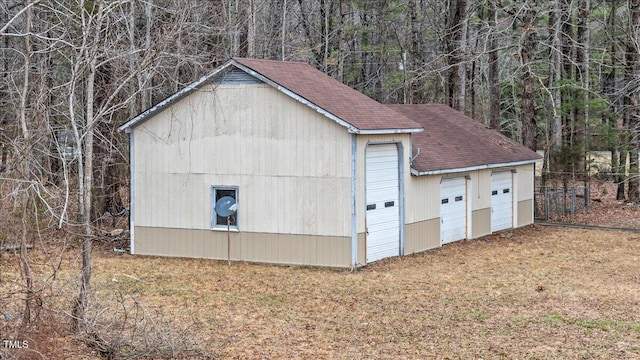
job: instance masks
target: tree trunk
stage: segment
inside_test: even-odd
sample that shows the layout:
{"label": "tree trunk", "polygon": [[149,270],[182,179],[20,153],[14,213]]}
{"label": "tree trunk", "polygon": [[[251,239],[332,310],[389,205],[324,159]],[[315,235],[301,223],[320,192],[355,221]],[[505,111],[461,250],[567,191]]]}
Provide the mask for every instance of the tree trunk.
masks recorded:
{"label": "tree trunk", "polygon": [[[88,300],[91,289],[91,277],[92,273],[91,252],[93,236],[92,219],[92,200],[93,180],[94,134],[97,121],[95,111],[95,87],[100,39],[105,14],[103,7],[99,6],[96,14],[87,14],[83,11],[82,16],[88,18],[83,20],[83,24],[87,24],[83,31],[83,47],[80,55],[83,61],[77,61],[72,76],[80,76],[84,65],[87,71],[84,86],[84,125],[82,134],[73,108],[76,94],[72,82],[69,104],[72,116],[70,118],[79,152],[78,161],[78,192],[80,223],[83,236],[81,256],[82,260],[82,271],[79,292],[72,310],[73,320],[72,326],[77,330],[83,329],[85,325]],[[118,89],[123,88],[128,81],[135,77],[132,73]],[[110,100],[119,91],[115,91],[109,98]],[[108,100],[102,106],[108,106]]]}
{"label": "tree trunk", "polygon": [[[310,19],[309,19],[311,15],[308,10],[305,6],[303,0],[298,0],[299,8],[300,6],[301,24],[303,29],[306,36],[308,46],[309,46],[315,60],[315,67],[324,71],[323,59],[324,55],[322,51],[319,50],[317,44],[323,40],[317,39],[312,32],[312,25]],[[324,18],[322,21],[322,26],[324,26]]]}
{"label": "tree trunk", "polygon": [[578,87],[575,92],[574,99],[574,118],[577,126],[580,130],[575,129],[578,134],[574,146],[580,146],[581,150],[582,156],[577,159],[573,163],[577,171],[584,172],[584,180],[588,182],[589,173],[588,164],[588,139],[589,91],[590,86],[589,75],[589,55],[588,51],[589,43],[589,31],[588,24],[590,16],[590,7],[589,0],[580,0],[578,6],[578,20],[576,28],[576,65],[575,80]]}
{"label": "tree trunk", "polygon": [[[31,167],[32,155],[32,145],[31,133],[27,118],[27,110],[30,105],[28,95],[29,95],[30,81],[31,60],[32,54],[31,50],[30,35],[24,36],[24,62],[22,91],[20,98],[20,115],[19,120],[22,131],[23,144],[20,150],[21,156],[21,164],[22,178],[28,182],[32,179],[32,171]],[[33,276],[27,251],[27,238],[28,234],[27,221],[27,210],[30,197],[30,187],[27,186],[23,191],[22,198],[22,231],[20,245],[20,260],[22,268],[22,273],[25,284],[25,298],[22,322],[23,327],[27,325],[31,322],[31,313],[33,297]],[[25,26],[25,34],[31,33],[32,17],[32,10],[30,7],[27,11]]]}
{"label": "tree trunk", "polygon": [[[0,174],[6,169],[9,151],[9,147],[6,140],[7,138],[7,134],[4,126],[7,124],[9,116],[8,112],[2,111],[0,114]],[[2,61],[2,83],[7,84],[9,77],[9,66],[10,60],[8,54],[10,48],[9,43],[9,36],[2,36],[3,40],[3,44],[0,50]],[[8,98],[8,91],[4,87],[0,87],[0,103],[3,105]],[[9,16],[8,12],[2,12],[2,17],[0,17],[0,23],[7,23],[9,20]]]}
{"label": "tree trunk", "polygon": [[339,16],[338,39],[338,44],[337,48],[339,56],[338,63],[338,69],[337,80],[344,83],[344,64],[347,50],[345,44],[345,19],[348,12],[347,5],[344,0],[339,0]]}
{"label": "tree trunk", "polygon": [[256,27],[255,0],[249,0],[247,11],[247,51],[246,56],[250,58],[255,57],[256,53]]}
{"label": "tree trunk", "polygon": [[81,329],[84,325],[89,294],[91,289],[91,252],[93,233],[91,221],[93,168],[94,114],[93,108],[94,104],[94,85],[96,69],[95,55],[90,61],[89,67],[89,71],[86,82],[86,104],[85,110],[87,122],[84,134],[82,147],[84,154],[84,165],[79,172],[79,177],[83,178],[79,191],[79,211],[81,219],[81,227],[83,232],[82,251],[82,270],[80,290],[73,311],[76,329]]}
{"label": "tree trunk", "polygon": [[[562,5],[561,17],[560,20],[562,25],[561,38],[562,58],[563,63],[562,80],[568,80],[573,78],[573,49],[572,44],[574,40],[573,30],[572,0],[560,0]],[[564,131],[563,138],[563,145],[569,146],[573,145],[573,135],[575,132],[575,124],[572,111],[565,111],[563,113],[563,127]],[[574,92],[569,85],[562,92],[562,100],[563,104],[570,104],[574,101],[573,96]],[[572,169],[564,168],[562,172],[568,172]],[[564,166],[569,166],[565,162]]]}
{"label": "tree trunk", "polygon": [[467,5],[466,0],[451,0],[447,25],[447,30],[445,37],[448,67],[447,82],[448,86],[447,99],[449,106],[457,110],[464,110],[464,91],[463,89],[464,83],[462,79],[467,75],[464,74],[463,53],[463,44],[466,26],[465,25],[466,21],[463,21]]}
{"label": "tree trunk", "polygon": [[534,62],[537,49],[537,43],[538,39],[536,27],[536,23],[537,10],[535,7],[537,5],[534,0],[531,5],[534,7],[527,7],[524,11],[522,20],[523,26],[523,32],[520,53],[523,74],[522,75],[521,117],[522,125],[522,137],[524,146],[534,151],[537,151],[537,130],[535,100],[536,90],[536,79],[534,71]]}
{"label": "tree trunk", "polygon": [[[22,198],[22,230],[20,246],[20,261],[22,265],[22,272],[25,288],[25,292],[23,316],[21,326],[23,327],[28,325],[31,321],[31,313],[33,306],[34,293],[33,289],[33,285],[34,280],[27,251],[28,247],[28,235],[29,231],[27,226],[27,222],[29,218],[28,211],[28,205],[30,197],[28,189],[25,189]],[[28,161],[24,161],[24,167],[29,171]]]}
{"label": "tree trunk", "polygon": [[620,146],[619,155],[619,161],[618,159],[619,168],[621,168],[621,172],[619,173],[618,177],[620,181],[617,186],[616,199],[621,201],[625,199],[625,185],[626,183],[625,178],[626,166],[629,153],[627,147],[626,140],[623,139],[624,144]]}
{"label": "tree trunk", "polygon": [[418,22],[418,7],[417,0],[410,0],[408,4],[409,8],[410,30],[411,28],[410,39],[410,53],[411,57],[410,64],[410,69],[405,69],[409,64],[406,63],[406,52],[403,54],[405,78],[409,75],[408,89],[405,89],[405,99],[404,103],[413,104],[418,104],[422,102],[422,82],[420,79],[420,69],[422,61],[422,55],[420,29]]}
{"label": "tree trunk", "polygon": [[618,52],[618,47],[616,39],[616,24],[617,0],[611,0],[610,15],[607,24],[607,34],[610,44],[610,70],[602,84],[605,89],[604,93],[609,95],[610,108],[612,115],[609,120],[609,128],[615,130],[615,143],[611,144],[611,168],[614,173],[613,180],[617,187],[616,194],[616,200],[620,201],[625,199],[625,185],[626,153],[624,139],[624,121],[620,119],[625,117],[620,115],[620,97],[616,95],[617,81],[617,69],[619,65],[618,61],[619,57]]}
{"label": "tree trunk", "polygon": [[286,39],[285,34],[286,36],[286,26],[287,4],[287,0],[283,0],[282,11],[281,33],[281,60],[284,61],[286,60],[286,54],[285,49]]}
{"label": "tree trunk", "polygon": [[544,184],[549,177],[562,145],[562,100],[561,83],[562,69],[562,55],[560,51],[562,47],[562,24],[561,20],[563,16],[560,0],[555,1],[555,2],[555,9],[550,15],[549,28],[554,30],[551,33],[551,40],[552,46],[550,52],[550,67],[548,85],[550,100],[550,113],[552,117],[549,126],[548,142],[545,153],[545,167],[542,175]]}
{"label": "tree trunk", "polygon": [[491,128],[501,131],[500,97],[500,76],[498,59],[497,38],[497,21],[496,0],[489,0],[487,14],[490,34],[489,35],[489,46],[488,59],[489,57],[488,72],[489,100],[490,104],[489,118],[490,118],[489,124]]}
{"label": "tree trunk", "polygon": [[629,13],[630,13],[628,30],[630,35],[627,43],[626,70],[628,102],[629,106],[627,107],[629,122],[630,140],[630,156],[628,193],[630,201],[635,202],[640,201],[640,188],[638,166],[640,143],[638,136],[640,132],[640,86],[637,79],[640,78],[639,47],[638,43],[640,36],[638,29],[640,22],[640,0],[629,0]]}
{"label": "tree trunk", "polygon": [[[616,71],[616,64],[615,60],[616,56],[616,47],[613,41],[610,41],[610,64],[609,71],[602,71],[600,78],[601,91],[603,95],[608,97],[610,113],[603,113],[602,120],[607,126],[607,130],[610,131],[616,129],[616,116],[611,114],[615,114],[617,112],[616,99],[614,94]],[[611,7],[609,16],[606,24],[605,33],[613,34],[616,5],[616,0],[611,0]],[[612,141],[608,141],[607,146],[611,154],[611,171],[614,173],[618,172],[618,162],[616,154],[617,150],[615,145]]]}

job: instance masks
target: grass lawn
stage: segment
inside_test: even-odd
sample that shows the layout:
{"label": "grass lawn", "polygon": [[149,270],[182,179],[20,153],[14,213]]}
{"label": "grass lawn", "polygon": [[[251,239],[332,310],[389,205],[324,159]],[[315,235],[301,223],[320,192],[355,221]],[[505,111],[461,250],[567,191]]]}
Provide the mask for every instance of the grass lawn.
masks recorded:
{"label": "grass lawn", "polygon": [[[112,342],[127,344],[128,339],[153,338],[166,349],[164,354],[188,358],[289,359],[301,358],[358,359],[448,359],[494,358],[519,359],[595,358],[640,359],[640,233],[565,229],[535,226],[470,241],[463,241],[417,255],[381,261],[355,271],[234,263],[229,267],[226,262],[205,260],[146,257],[100,252],[95,255],[93,311],[105,337]],[[112,319],[125,319],[130,327],[123,331]],[[67,355],[72,357],[91,356],[78,350]],[[122,356],[135,353],[122,344]]]}

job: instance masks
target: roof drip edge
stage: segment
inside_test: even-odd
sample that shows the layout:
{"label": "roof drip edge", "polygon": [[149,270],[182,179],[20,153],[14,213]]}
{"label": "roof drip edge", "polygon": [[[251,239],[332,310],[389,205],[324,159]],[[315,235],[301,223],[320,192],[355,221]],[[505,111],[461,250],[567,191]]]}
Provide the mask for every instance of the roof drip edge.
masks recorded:
{"label": "roof drip edge", "polygon": [[480,165],[461,168],[443,169],[424,171],[419,171],[411,167],[411,174],[416,176],[433,175],[446,174],[462,172],[480,170],[497,168],[509,166],[517,166],[522,165],[531,164],[542,161],[542,159],[534,159],[530,160],[527,160],[511,162],[492,164],[486,164]]}

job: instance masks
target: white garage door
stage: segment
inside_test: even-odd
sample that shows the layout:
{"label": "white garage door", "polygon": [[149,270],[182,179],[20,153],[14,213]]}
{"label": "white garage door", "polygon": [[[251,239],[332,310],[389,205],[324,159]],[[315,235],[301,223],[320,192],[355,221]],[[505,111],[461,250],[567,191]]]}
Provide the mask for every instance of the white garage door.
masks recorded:
{"label": "white garage door", "polygon": [[366,240],[366,259],[367,263],[382,259],[382,258],[400,255],[399,177],[398,156],[398,150],[396,144],[386,144],[382,145],[369,145],[366,149],[365,174],[366,220],[367,233]]}
{"label": "white garage door", "polygon": [[492,174],[491,187],[491,231],[493,232],[511,228],[513,220],[513,195],[512,176],[511,172],[500,172]]}
{"label": "white garage door", "polygon": [[466,191],[466,180],[463,176],[459,178],[443,179],[441,185],[441,208],[440,212],[441,226],[441,243],[444,244],[464,239],[466,236],[466,204],[467,200]]}

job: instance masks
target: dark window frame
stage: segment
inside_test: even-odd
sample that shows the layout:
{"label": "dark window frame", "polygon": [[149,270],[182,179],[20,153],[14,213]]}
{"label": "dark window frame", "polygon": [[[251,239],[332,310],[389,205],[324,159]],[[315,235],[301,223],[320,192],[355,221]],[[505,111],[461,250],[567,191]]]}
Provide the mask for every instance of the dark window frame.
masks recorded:
{"label": "dark window frame", "polygon": [[[225,196],[233,196],[237,205],[239,202],[239,186],[217,185],[211,185],[210,195],[211,205],[210,203],[211,214],[210,225],[211,229],[227,229],[227,222],[226,217],[218,216],[215,210],[215,203],[221,198]],[[229,229],[239,231],[239,215],[237,211],[233,216]]]}

